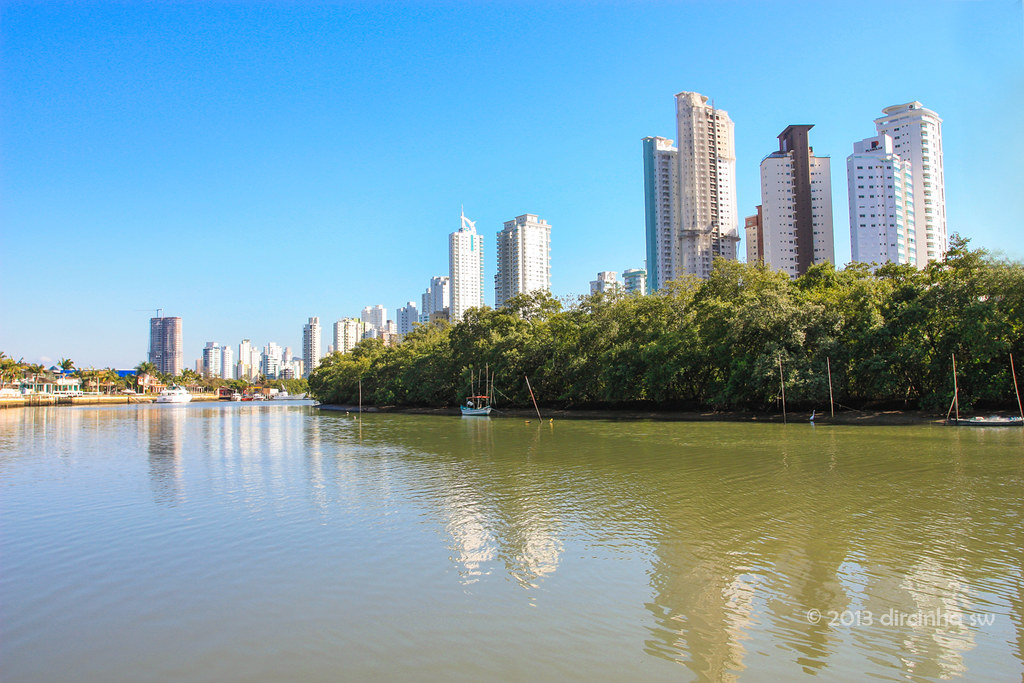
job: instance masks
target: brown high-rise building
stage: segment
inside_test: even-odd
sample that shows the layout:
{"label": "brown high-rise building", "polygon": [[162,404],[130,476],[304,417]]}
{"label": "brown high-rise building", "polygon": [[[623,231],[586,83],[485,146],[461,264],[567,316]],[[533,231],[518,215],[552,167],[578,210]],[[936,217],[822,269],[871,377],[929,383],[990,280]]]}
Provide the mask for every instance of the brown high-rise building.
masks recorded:
{"label": "brown high-rise building", "polygon": [[180,374],[183,370],[182,318],[178,317],[158,317],[150,319],[150,338],[149,361],[154,364],[159,372],[175,376]]}
{"label": "brown high-rise building", "polygon": [[764,254],[763,213],[762,205],[758,205],[756,214],[745,218],[745,235],[746,257],[747,263],[754,264],[763,262]]}

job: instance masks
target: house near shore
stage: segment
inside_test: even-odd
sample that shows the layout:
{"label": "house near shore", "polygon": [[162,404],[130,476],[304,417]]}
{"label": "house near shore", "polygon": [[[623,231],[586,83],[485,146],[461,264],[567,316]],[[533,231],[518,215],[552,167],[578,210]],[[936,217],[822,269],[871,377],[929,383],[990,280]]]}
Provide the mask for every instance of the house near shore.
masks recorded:
{"label": "house near shore", "polygon": [[54,379],[38,376],[37,377],[27,378],[18,381],[19,388],[21,395],[82,396],[81,379],[74,377],[61,377]]}

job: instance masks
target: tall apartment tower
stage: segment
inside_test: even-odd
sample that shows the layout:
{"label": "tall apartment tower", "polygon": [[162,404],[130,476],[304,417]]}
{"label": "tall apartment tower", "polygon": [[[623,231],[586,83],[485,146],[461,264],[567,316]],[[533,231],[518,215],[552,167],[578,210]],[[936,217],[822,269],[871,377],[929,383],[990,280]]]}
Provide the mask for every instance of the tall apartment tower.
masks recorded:
{"label": "tall apartment tower", "polygon": [[305,362],[305,373],[310,373],[318,367],[321,357],[321,329],[318,317],[310,317],[307,324],[303,327],[303,358]]}
{"label": "tall apartment tower", "polygon": [[421,297],[420,322],[425,323],[429,322],[432,314],[445,312],[450,306],[450,280],[449,276],[436,276],[431,278],[430,285]]}
{"label": "tall apartment tower", "polygon": [[235,379],[235,368],[233,356],[233,348],[229,345],[224,345],[221,350],[221,378],[229,380]]}
{"label": "tall apartment tower", "polygon": [[349,353],[363,338],[368,325],[361,320],[353,318],[345,318],[334,323],[333,344],[335,351],[342,354]]}
{"label": "tall apartment tower", "polygon": [[207,342],[205,347],[202,352],[202,373],[205,378],[217,378],[221,377],[222,371],[222,349],[218,342]]}
{"label": "tall apartment tower", "polygon": [[917,239],[911,163],[895,152],[892,138],[885,134],[854,143],[854,152],[847,159],[848,190],[852,261],[882,264],[887,262],[918,265]]}
{"label": "tall apartment tower", "polygon": [[746,262],[750,264],[763,263],[764,247],[763,216],[763,205],[758,205],[754,215],[746,217],[744,221],[746,258]]}
{"label": "tall apartment tower", "polygon": [[676,158],[677,150],[672,141],[661,137],[648,137],[643,139],[647,265],[649,290],[653,292],[673,278],[673,246],[676,232],[676,202],[678,191],[676,178],[677,166]]}
{"label": "tall apartment tower", "polygon": [[461,217],[461,225],[459,230],[450,234],[449,239],[450,285],[450,319],[453,324],[461,321],[466,311],[471,308],[484,306],[484,272],[483,239],[476,231],[475,222],[468,220],[463,213]]}
{"label": "tall apartment tower", "polygon": [[498,233],[496,238],[497,268],[495,276],[495,307],[500,309],[513,295],[541,290],[550,291],[550,224],[534,215],[524,214],[504,223],[503,230]]}
{"label": "tall apartment tower", "polygon": [[371,328],[377,330],[383,329],[385,325],[387,317],[387,309],[381,304],[372,307],[368,306],[363,309],[361,315],[361,320]]}
{"label": "tall apartment tower", "polygon": [[875,120],[877,133],[891,136],[893,143],[893,150],[901,159],[910,163],[912,169],[914,208],[916,228],[916,262],[919,267],[924,267],[929,261],[942,260],[947,248],[947,234],[941,125],[942,120],[935,112],[925,108],[919,101],[883,108],[884,116]]}
{"label": "tall apartment tower", "polygon": [[159,372],[175,376],[180,375],[184,368],[183,358],[182,319],[178,317],[157,317],[150,319],[150,338],[149,361],[154,364]]}
{"label": "tall apartment tower", "polygon": [[397,319],[396,332],[399,337],[403,337],[413,330],[413,323],[419,322],[419,313],[415,302],[409,301],[406,306],[397,309]]}
{"label": "tall apartment tower", "polygon": [[659,290],[668,281],[685,274],[707,278],[715,256],[735,260],[738,237],[736,200],[734,126],[726,111],[717,109],[706,97],[694,92],[681,92],[676,95],[677,146],[665,138],[649,137],[644,140],[645,193],[648,279],[651,291]]}
{"label": "tall apartment tower", "polygon": [[765,157],[761,163],[762,225],[764,263],[793,277],[803,276],[811,265],[826,262],[834,262],[834,246],[831,189],[830,158],[814,156],[808,134],[813,125],[789,125],[779,136],[779,150]]}

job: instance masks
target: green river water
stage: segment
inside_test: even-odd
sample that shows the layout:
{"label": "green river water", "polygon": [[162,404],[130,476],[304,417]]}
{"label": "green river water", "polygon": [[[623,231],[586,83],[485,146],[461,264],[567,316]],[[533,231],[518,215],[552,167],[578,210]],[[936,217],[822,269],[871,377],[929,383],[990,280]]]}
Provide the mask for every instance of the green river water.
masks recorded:
{"label": "green river water", "polygon": [[862,427],[728,423],[509,419],[325,413],[311,406],[235,404],[12,409],[0,412],[0,681],[635,680],[1021,680],[1024,666],[1024,430],[928,426]]}

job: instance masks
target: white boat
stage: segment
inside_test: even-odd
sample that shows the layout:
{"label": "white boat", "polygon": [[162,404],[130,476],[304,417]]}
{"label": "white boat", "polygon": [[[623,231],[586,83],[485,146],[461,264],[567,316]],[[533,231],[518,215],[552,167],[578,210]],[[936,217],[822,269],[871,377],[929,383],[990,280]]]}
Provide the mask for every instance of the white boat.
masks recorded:
{"label": "white boat", "polygon": [[231,401],[240,402],[242,399],[242,394],[238,392],[234,392],[231,396],[230,399]]}
{"label": "white boat", "polygon": [[192,401],[192,395],[183,387],[177,385],[173,385],[160,392],[156,399],[156,403],[168,403],[183,404]]}
{"label": "white boat", "polygon": [[277,394],[272,396],[270,400],[306,400],[306,393],[294,394],[295,395],[290,394],[286,391],[282,391]]}

